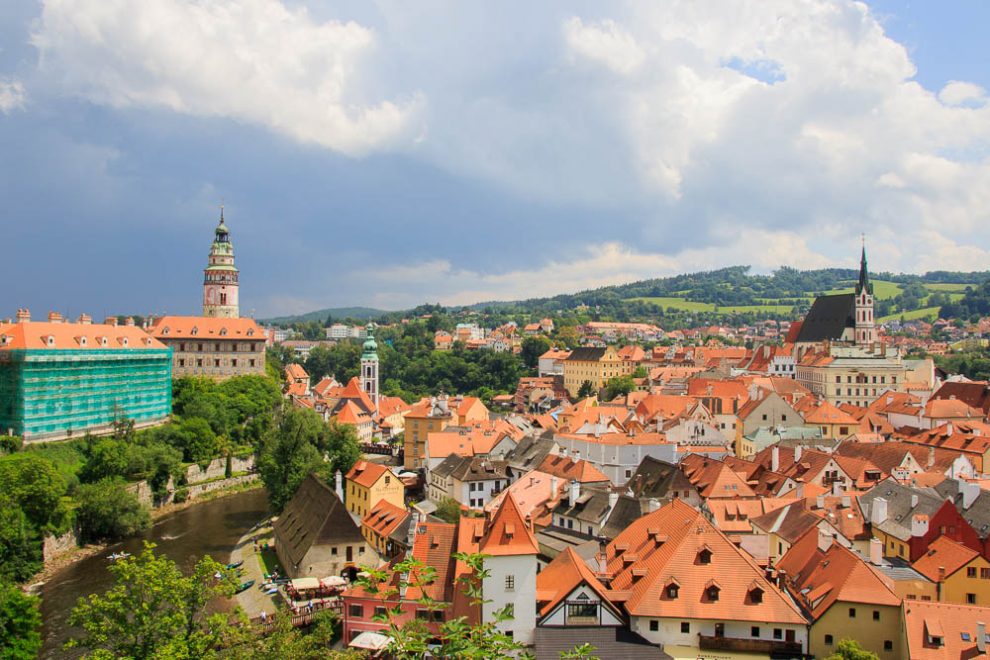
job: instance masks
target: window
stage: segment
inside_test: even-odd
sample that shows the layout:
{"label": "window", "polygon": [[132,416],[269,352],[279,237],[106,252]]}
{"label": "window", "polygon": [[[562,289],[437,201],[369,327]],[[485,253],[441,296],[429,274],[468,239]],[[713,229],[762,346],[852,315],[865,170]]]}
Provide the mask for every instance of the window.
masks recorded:
{"label": "window", "polygon": [[856,616],[856,609],[854,608],[849,608],[849,617],[851,618],[855,618]]}
{"label": "window", "polygon": [[416,611],[416,619],[424,621],[428,621],[430,617],[430,610],[418,609]]}
{"label": "window", "polygon": [[677,599],[679,591],[679,586],[676,584],[670,584],[667,588],[667,594],[668,598],[673,599]]}
{"label": "window", "polygon": [[363,618],[363,605],[351,604],[348,611],[350,617],[357,618]]}
{"label": "window", "polygon": [[983,579],[990,579],[990,568],[980,568],[980,578]]}
{"label": "window", "polygon": [[514,575],[505,575],[505,591],[514,591]]}
{"label": "window", "polygon": [[382,606],[376,606],[374,609],[374,617],[383,617],[387,616],[387,611],[386,607]]}
{"label": "window", "polygon": [[649,630],[652,632],[657,632],[659,629],[659,622],[656,620],[650,620],[649,625]]}
{"label": "window", "polygon": [[720,591],[719,587],[713,585],[709,587],[706,591],[707,597],[710,602],[717,602],[719,599],[719,595]]}
{"label": "window", "polygon": [[824,637],[824,643],[829,646],[833,645],[833,636],[830,634],[826,634]]}
{"label": "window", "polygon": [[875,621],[879,621],[880,619],[880,613],[878,610],[874,610],[872,614],[873,620]]}
{"label": "window", "polygon": [[593,602],[584,602],[580,603],[569,603],[567,606],[567,618],[592,618],[597,619],[598,615],[598,604]]}
{"label": "window", "polygon": [[689,633],[690,631],[690,623],[688,622],[681,622],[680,627],[681,634],[682,633]]}
{"label": "window", "polygon": [[751,626],[751,636],[757,639],[760,635],[760,630],[759,626]]}
{"label": "window", "polygon": [[892,651],[893,649],[893,644],[892,640],[885,640],[884,643],[884,651]]}
{"label": "window", "polygon": [[782,633],[782,629],[778,628],[774,628],[773,631],[773,639],[778,640],[782,639],[783,635]]}
{"label": "window", "polygon": [[698,556],[698,563],[703,564],[710,564],[711,562],[712,551],[706,548],[699,551]]}
{"label": "window", "polygon": [[975,578],[977,574],[977,572],[976,567],[967,567],[967,577],[970,578]]}
{"label": "window", "polygon": [[974,593],[967,593],[966,596],[966,600],[967,604],[970,604],[974,605],[977,603],[976,594]]}
{"label": "window", "polygon": [[331,547],[331,554],[332,556],[336,556],[338,553],[338,548],[336,547]]}

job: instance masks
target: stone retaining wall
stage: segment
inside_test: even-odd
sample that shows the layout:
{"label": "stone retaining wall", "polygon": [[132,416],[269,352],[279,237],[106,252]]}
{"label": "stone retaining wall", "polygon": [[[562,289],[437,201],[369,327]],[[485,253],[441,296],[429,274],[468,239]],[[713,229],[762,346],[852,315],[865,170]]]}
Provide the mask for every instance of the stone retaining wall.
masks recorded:
{"label": "stone retaining wall", "polygon": [[[205,469],[196,464],[189,466],[186,470],[186,483],[191,485],[224,477],[226,473],[227,462],[225,458],[216,458],[211,461]],[[231,473],[246,472],[251,472],[254,468],[254,459],[253,455],[246,458],[231,457]]]}

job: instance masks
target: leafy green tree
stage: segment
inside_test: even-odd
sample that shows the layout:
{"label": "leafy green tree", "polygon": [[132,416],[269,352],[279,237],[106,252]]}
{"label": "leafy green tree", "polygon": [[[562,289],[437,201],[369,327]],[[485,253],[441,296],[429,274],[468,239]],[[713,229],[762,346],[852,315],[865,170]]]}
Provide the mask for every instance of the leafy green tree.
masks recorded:
{"label": "leafy green tree", "polygon": [[23,445],[23,438],[16,436],[4,435],[0,435],[0,454],[19,452]]}
{"label": "leafy green tree", "polygon": [[83,541],[114,540],[128,537],[144,531],[150,526],[150,516],[147,508],[141,504],[136,495],[128,490],[125,482],[119,478],[108,478],[93,484],[84,484],[79,487],[76,494],[78,505],[76,516]]}
{"label": "leafy green tree", "polygon": [[4,493],[22,508],[31,522],[41,528],[56,520],[64,512],[59,502],[66,493],[67,487],[65,480],[56,468],[52,461],[34,452],[22,452],[0,457],[0,493]]}
{"label": "leafy green tree", "polygon": [[31,522],[21,507],[4,492],[0,490],[0,580],[11,580],[19,582],[27,579],[38,571],[42,566],[41,536],[37,528]]}
{"label": "leafy green tree", "polygon": [[826,660],[880,660],[878,655],[862,648],[858,641],[851,639],[843,639],[838,642],[835,652],[826,658]]}
{"label": "leafy green tree", "polygon": [[458,521],[462,513],[461,505],[454,498],[446,497],[437,504],[437,508],[434,515],[444,521],[452,524]]}
{"label": "leafy green tree", "polygon": [[316,472],[328,480],[336,470],[348,471],[360,455],[355,436],[345,427],[332,427],[325,424],[320,416],[312,410],[300,408],[289,408],[283,412],[275,426],[263,441],[258,453],[257,464],[259,473],[268,493],[269,502],[274,512],[280,512],[309,473]]}
{"label": "leafy green tree", "polygon": [[549,340],[541,335],[526,337],[521,344],[521,356],[526,366],[532,369],[537,367],[539,358],[543,354],[550,349],[551,345]]}
{"label": "leafy green tree", "polygon": [[146,543],[144,551],[138,556],[116,561],[108,568],[116,578],[115,585],[102,595],[96,594],[81,598],[69,617],[69,624],[82,630],[81,635],[69,641],[65,647],[88,649],[90,658],[106,659],[115,658],[150,659],[215,658],[218,650],[244,634],[234,630],[225,613],[211,613],[209,605],[214,598],[233,596],[237,581],[235,574],[208,556],[199,561],[189,576],[184,576],[174,562],[154,553],[154,544]]}
{"label": "leafy green tree", "polygon": [[595,394],[595,388],[591,381],[585,380],[581,385],[578,392],[578,398],[584,398],[592,396]]}
{"label": "leafy green tree", "polygon": [[635,383],[631,375],[624,375],[615,377],[611,379],[606,383],[605,392],[605,401],[611,401],[617,397],[627,395],[635,389]]}
{"label": "leafy green tree", "polygon": [[129,466],[128,445],[124,442],[109,437],[107,438],[92,438],[87,450],[87,460],[79,475],[81,481],[92,483],[102,479],[127,475]]}
{"label": "leafy green tree", "polygon": [[40,601],[37,597],[26,595],[17,586],[0,582],[0,660],[31,660],[36,658],[41,646],[41,617],[39,607]]}

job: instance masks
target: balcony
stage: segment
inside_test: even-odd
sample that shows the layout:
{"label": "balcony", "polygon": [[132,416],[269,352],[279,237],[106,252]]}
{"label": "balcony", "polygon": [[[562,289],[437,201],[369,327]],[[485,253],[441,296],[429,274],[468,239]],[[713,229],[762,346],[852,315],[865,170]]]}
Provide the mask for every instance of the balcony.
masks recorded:
{"label": "balcony", "polygon": [[699,634],[699,648],[703,650],[717,650],[786,655],[794,657],[803,657],[802,645],[797,642],[776,641],[770,640],[708,636]]}

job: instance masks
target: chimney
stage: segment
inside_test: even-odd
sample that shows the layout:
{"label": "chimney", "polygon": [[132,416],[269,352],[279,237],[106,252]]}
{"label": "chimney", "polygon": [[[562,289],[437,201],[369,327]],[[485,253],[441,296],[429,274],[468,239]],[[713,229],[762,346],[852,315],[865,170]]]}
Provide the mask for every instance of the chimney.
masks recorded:
{"label": "chimney", "polygon": [[25,308],[18,308],[16,315],[16,320],[18,323],[25,322],[30,322],[31,318],[29,309]]}
{"label": "chimney", "polygon": [[578,450],[574,450],[573,453],[573,460],[576,464],[581,458],[581,452]]}
{"label": "chimney", "polygon": [[841,501],[841,508],[847,509],[851,507],[851,497],[847,495],[843,495]]}
{"label": "chimney", "polygon": [[818,495],[816,498],[816,508],[820,510],[825,508],[825,499],[824,495]]}
{"label": "chimney", "polygon": [[980,493],[980,486],[977,484],[960,480],[959,482],[959,486],[962,493],[962,502],[964,510],[968,510]]}
{"label": "chimney", "polygon": [[977,621],[977,627],[976,642],[978,651],[981,653],[986,653],[986,624],[982,621]]}
{"label": "chimney", "polygon": [[883,555],[883,543],[880,539],[872,538],[870,542],[869,557],[871,563],[877,566],[882,565]]}
{"label": "chimney", "polygon": [[911,532],[912,537],[921,537],[928,533],[929,529],[929,519],[927,515],[921,514],[917,514],[912,517]]}
{"label": "chimney", "polygon": [[133,317],[127,317],[125,320],[125,325],[129,327],[133,327],[135,326],[135,322]]}
{"label": "chimney", "polygon": [[794,461],[795,463],[799,462],[803,452],[803,447],[800,445],[796,445],[794,448]]}
{"label": "chimney", "polygon": [[935,447],[928,447],[928,454],[927,463],[926,467],[930,469],[935,465],[936,456]]}
{"label": "chimney", "polygon": [[565,446],[560,449],[560,453],[559,455],[566,458],[568,455],[568,450]]}
{"label": "chimney", "polygon": [[911,507],[912,509],[918,506],[919,500],[917,493],[912,493],[911,496]]}
{"label": "chimney", "polygon": [[342,472],[338,470],[335,475],[335,492],[338,497],[343,504],[344,501],[344,492],[342,482]]}
{"label": "chimney", "polygon": [[116,316],[109,316],[105,318],[104,323],[105,325],[114,326],[118,326],[118,320]]}
{"label": "chimney", "polygon": [[614,509],[617,503],[619,496],[618,492],[610,491],[608,495],[608,513],[611,513]]}
{"label": "chimney", "polygon": [[92,318],[88,314],[80,314],[76,322],[80,324],[88,325],[92,323]]}
{"label": "chimney", "polygon": [[550,494],[551,500],[556,499],[558,488],[558,477],[554,475],[551,475],[550,480]]}
{"label": "chimney", "polygon": [[795,493],[798,499],[804,499],[805,485],[802,480],[799,479],[795,491]]}
{"label": "chimney", "polygon": [[63,318],[60,313],[54,311],[50,311],[48,315],[48,321],[51,323],[63,323]]}
{"label": "chimney", "polygon": [[831,546],[833,541],[833,535],[824,529],[818,528],[818,549],[826,553]]}
{"label": "chimney", "polygon": [[874,499],[871,505],[871,515],[870,520],[871,524],[876,525],[883,523],[887,518],[887,501],[883,498],[879,497]]}
{"label": "chimney", "polygon": [[580,483],[576,480],[571,480],[569,485],[570,493],[569,497],[571,506],[573,506],[578,500],[580,496],[581,491],[581,487]]}
{"label": "chimney", "polygon": [[842,495],[844,482],[838,480],[832,483],[832,496],[838,497]]}
{"label": "chimney", "polygon": [[778,472],[780,466],[779,445],[774,445],[771,449],[771,472]]}
{"label": "chimney", "polygon": [[951,437],[953,435],[954,429],[952,422],[947,422],[946,427],[946,435]]}
{"label": "chimney", "polygon": [[449,412],[448,403],[448,396],[445,394],[441,394],[438,398],[438,403],[441,410],[445,414]]}
{"label": "chimney", "polygon": [[648,500],[648,512],[651,513],[657,511],[659,508],[659,502],[656,498],[652,498]]}

